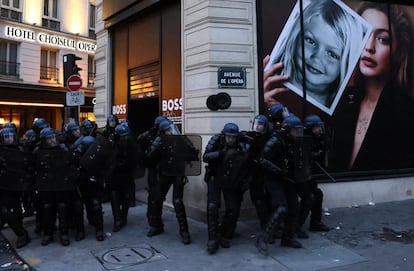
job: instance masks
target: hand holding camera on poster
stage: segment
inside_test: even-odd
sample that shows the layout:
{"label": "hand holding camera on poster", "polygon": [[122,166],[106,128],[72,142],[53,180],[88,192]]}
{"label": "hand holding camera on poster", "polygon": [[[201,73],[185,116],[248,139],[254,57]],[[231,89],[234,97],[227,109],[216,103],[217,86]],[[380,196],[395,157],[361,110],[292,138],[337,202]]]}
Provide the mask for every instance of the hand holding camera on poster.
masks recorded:
{"label": "hand holding camera on poster", "polygon": [[[269,70],[264,71],[263,79],[264,85],[264,103],[268,108],[274,104],[278,103],[277,98],[278,94],[289,91],[289,89],[283,85],[289,80],[289,77],[284,75],[280,74],[283,67],[283,63],[277,63],[270,66]],[[263,67],[267,67],[266,66],[271,58],[268,54],[263,60]]]}
{"label": "hand holding camera on poster", "polygon": [[[338,0],[320,0],[316,1],[304,0],[303,11],[301,11],[298,2],[295,6],[274,46],[267,64],[264,68],[266,74],[271,71],[271,67],[277,68],[273,65],[280,65],[278,74],[288,76],[288,80],[283,84],[289,89],[323,111],[330,115],[334,112],[336,106],[346,86],[371,31],[372,27],[350,8]],[[271,98],[265,101],[272,102]]]}

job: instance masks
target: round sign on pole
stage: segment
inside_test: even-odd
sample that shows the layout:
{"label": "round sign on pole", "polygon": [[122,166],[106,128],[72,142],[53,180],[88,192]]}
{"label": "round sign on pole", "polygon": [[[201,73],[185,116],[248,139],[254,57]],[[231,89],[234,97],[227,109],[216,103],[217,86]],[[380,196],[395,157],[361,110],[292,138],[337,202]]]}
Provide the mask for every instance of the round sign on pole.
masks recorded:
{"label": "round sign on pole", "polygon": [[71,75],[67,80],[67,86],[68,90],[73,91],[78,91],[82,86],[82,81],[81,76],[73,74],[75,75]]}

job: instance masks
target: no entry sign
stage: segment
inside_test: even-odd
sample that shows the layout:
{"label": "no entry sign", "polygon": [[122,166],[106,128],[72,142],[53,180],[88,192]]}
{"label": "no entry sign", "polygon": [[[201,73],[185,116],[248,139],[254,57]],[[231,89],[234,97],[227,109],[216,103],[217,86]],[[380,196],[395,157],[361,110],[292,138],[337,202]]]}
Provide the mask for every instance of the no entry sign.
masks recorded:
{"label": "no entry sign", "polygon": [[67,86],[68,90],[73,91],[77,91],[81,88],[82,84],[82,80],[80,76],[78,75],[71,75],[67,80]]}

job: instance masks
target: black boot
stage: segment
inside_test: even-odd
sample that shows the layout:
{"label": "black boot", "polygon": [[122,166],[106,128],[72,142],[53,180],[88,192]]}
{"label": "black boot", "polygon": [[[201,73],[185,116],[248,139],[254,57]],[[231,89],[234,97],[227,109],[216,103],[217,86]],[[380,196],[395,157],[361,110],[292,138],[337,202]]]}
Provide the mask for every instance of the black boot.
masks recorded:
{"label": "black boot", "polygon": [[103,225],[103,223],[102,204],[99,198],[98,198],[91,200],[91,218],[94,225],[95,226],[96,238],[99,242],[104,240]]}
{"label": "black boot", "polygon": [[182,199],[175,199],[174,202],[174,206],[176,214],[176,217],[178,221],[179,226],[179,230],[183,244],[190,244],[191,242],[191,237],[189,233],[187,219],[184,205],[182,201]]}
{"label": "black boot", "polygon": [[118,192],[116,191],[112,191],[111,194],[111,203],[113,218],[114,221],[113,232],[117,232],[121,230],[122,226],[121,206],[120,198]]}
{"label": "black boot", "polygon": [[21,248],[25,246],[31,242],[29,241],[31,241],[29,236],[27,232],[27,230],[23,235],[19,236],[18,237],[16,243],[16,248]]}
{"label": "black boot", "polygon": [[217,205],[214,203],[209,203],[207,210],[208,233],[208,237],[207,250],[209,254],[215,254],[219,247],[218,227],[218,223],[219,213]]}
{"label": "black boot", "polygon": [[74,219],[76,232],[75,239],[77,241],[83,240],[85,237],[84,221],[83,214],[83,205],[80,199],[74,201]]}
{"label": "black boot", "polygon": [[62,202],[58,203],[58,215],[59,225],[60,241],[63,246],[67,246],[70,244],[68,232],[69,232],[68,225],[68,214],[67,205],[65,202]]}
{"label": "black boot", "polygon": [[260,253],[264,255],[264,256],[268,256],[268,245],[273,238],[273,233],[275,228],[282,219],[284,219],[286,212],[286,208],[280,205],[272,215],[269,221],[266,225],[262,231],[262,232],[258,237],[256,242],[256,246]]}
{"label": "black boot", "polygon": [[46,246],[52,242],[53,240],[53,235],[45,234],[44,234],[42,238],[41,244],[42,246]]}
{"label": "black boot", "polygon": [[326,232],[330,231],[330,228],[321,222],[317,222],[311,221],[310,224],[309,230],[315,232]]}
{"label": "black boot", "polygon": [[42,221],[39,223],[42,225],[43,231],[43,235],[41,245],[45,246],[49,244],[53,241],[53,235],[55,224],[55,217],[56,219],[55,213],[55,209],[53,205],[49,203],[46,203],[42,205],[41,212],[41,217]]}
{"label": "black boot", "polygon": [[150,237],[158,235],[163,233],[164,231],[162,220],[162,204],[164,203],[160,202],[153,201],[148,205],[150,206],[147,211],[148,222],[150,226],[150,229],[147,234],[147,237]]}

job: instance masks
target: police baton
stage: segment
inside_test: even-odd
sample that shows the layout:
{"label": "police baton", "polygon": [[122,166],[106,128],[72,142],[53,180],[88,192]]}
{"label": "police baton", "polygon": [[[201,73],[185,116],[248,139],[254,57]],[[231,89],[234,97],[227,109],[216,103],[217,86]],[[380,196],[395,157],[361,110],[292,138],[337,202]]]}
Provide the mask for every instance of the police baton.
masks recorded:
{"label": "police baton", "polygon": [[320,162],[315,161],[314,162],[322,171],[332,182],[336,183],[336,180],[324,169],[325,168],[318,163]]}

